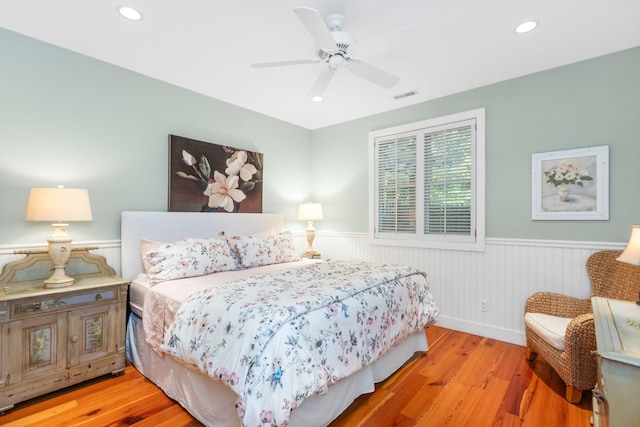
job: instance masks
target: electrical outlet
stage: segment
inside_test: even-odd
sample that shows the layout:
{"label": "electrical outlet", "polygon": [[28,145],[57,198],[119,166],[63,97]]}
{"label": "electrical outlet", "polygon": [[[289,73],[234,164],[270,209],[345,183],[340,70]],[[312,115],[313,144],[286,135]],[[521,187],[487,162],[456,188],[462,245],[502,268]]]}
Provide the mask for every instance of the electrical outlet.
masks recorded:
{"label": "electrical outlet", "polygon": [[485,312],[489,311],[488,310],[488,300],[484,299],[481,299],[480,302],[480,311]]}

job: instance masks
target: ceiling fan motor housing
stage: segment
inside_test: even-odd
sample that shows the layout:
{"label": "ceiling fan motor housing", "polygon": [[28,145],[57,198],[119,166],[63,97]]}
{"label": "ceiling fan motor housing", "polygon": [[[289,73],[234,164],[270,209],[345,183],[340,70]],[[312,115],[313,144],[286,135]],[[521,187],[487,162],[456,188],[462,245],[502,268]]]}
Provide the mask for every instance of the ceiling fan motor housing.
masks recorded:
{"label": "ceiling fan motor housing", "polygon": [[335,42],[338,51],[325,51],[320,48],[319,56],[325,60],[333,68],[341,67],[349,58],[348,49],[356,43],[356,39],[351,34],[341,31],[332,31],[331,35]]}
{"label": "ceiling fan motor housing", "polygon": [[346,53],[349,48],[357,43],[356,39],[349,33],[342,31],[332,31],[331,34],[339,50]]}

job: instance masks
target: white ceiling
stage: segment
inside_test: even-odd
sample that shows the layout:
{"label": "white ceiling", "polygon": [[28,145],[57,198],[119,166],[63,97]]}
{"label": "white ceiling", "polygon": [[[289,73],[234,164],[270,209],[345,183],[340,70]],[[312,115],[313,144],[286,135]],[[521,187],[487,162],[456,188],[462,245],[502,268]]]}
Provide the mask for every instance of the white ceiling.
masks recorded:
{"label": "white ceiling", "polygon": [[[0,5],[0,26],[208,96],[310,129],[314,129],[413,104],[640,45],[640,0],[634,0],[323,0],[35,0],[1,0]],[[315,42],[292,10],[297,7],[312,7],[323,14],[340,13],[345,16],[344,30],[359,39],[359,55],[369,63],[402,77],[392,89],[382,89],[343,69],[332,80],[321,103],[313,103],[306,95],[325,65],[321,63],[262,69],[250,68],[251,63],[312,58],[316,51]],[[383,53],[375,53],[375,37],[412,24],[420,26],[419,37],[399,50]],[[145,18],[138,22],[126,20],[117,13],[116,7],[123,4],[137,8]],[[514,32],[516,25],[527,20],[539,20],[540,26],[531,33],[519,35]],[[399,100],[392,96],[417,89],[419,95]]]}

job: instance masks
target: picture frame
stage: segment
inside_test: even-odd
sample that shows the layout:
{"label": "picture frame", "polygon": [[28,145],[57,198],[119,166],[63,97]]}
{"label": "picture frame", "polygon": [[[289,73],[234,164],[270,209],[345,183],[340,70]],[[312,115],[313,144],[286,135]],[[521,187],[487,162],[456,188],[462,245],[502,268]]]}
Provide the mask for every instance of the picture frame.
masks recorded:
{"label": "picture frame", "polygon": [[609,149],[607,145],[583,148],[532,154],[532,220],[609,220]]}
{"label": "picture frame", "polygon": [[262,213],[263,175],[263,154],[244,149],[211,143],[169,134],[169,167],[168,212],[229,212]]}

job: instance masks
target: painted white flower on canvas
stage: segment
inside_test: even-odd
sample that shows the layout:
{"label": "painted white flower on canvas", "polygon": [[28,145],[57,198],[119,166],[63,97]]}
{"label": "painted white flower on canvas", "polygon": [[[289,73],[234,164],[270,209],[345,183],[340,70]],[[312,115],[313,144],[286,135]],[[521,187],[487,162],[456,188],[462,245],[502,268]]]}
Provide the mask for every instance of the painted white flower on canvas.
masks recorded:
{"label": "painted white flower on canvas", "polygon": [[[172,168],[169,197],[169,211],[230,212],[262,212],[262,154],[184,138],[171,136],[171,156],[170,167]],[[195,185],[182,184],[190,181]]]}

